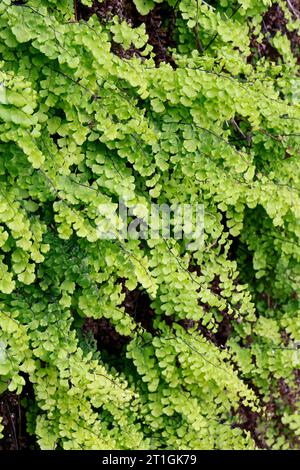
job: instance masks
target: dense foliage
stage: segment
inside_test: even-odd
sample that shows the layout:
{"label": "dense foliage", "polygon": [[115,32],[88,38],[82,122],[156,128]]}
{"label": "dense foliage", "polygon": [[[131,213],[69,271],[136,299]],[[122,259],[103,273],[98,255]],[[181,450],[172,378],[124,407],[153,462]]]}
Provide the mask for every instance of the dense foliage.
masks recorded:
{"label": "dense foliage", "polygon": [[[300,85],[298,60],[300,19],[296,1],[276,1],[285,25],[276,31],[264,28],[264,17],[274,6],[272,0],[170,0],[162,4],[152,0],[84,1],[29,0],[21,2],[0,1],[0,392],[22,395],[27,418],[27,429],[41,449],[284,449],[300,447],[300,352],[300,196]],[[205,247],[188,251],[184,240],[103,240],[98,238],[99,204],[114,204],[121,197],[130,208],[139,203],[203,203],[205,208]]]}

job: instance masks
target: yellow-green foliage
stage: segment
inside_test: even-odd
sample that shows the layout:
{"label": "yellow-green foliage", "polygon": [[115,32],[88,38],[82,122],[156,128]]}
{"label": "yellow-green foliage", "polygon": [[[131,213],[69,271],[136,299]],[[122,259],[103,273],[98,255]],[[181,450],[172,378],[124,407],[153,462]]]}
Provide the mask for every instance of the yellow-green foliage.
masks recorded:
{"label": "yellow-green foliage", "polygon": [[[280,393],[280,380],[296,396],[295,379],[299,366],[300,324],[299,308],[300,254],[300,87],[298,66],[285,36],[273,37],[273,46],[281,53],[277,64],[264,58],[249,60],[251,33],[261,39],[261,16],[273,2],[268,0],[218,1],[211,5],[201,0],[167,1],[178,9],[175,30],[177,45],[172,54],[176,67],[163,62],[157,68],[144,26],[133,28],[115,17],[101,23],[96,16],[76,22],[71,1],[30,0],[16,6],[9,0],[0,1],[0,361],[1,386],[20,394],[26,378],[33,384],[35,406],[28,409],[31,432],[42,449],[253,449],[262,442],[273,449],[295,447],[300,438],[299,395],[291,406]],[[115,202],[120,197],[131,206],[138,203],[204,203],[205,213],[204,248],[188,252],[181,240],[100,240],[97,235],[98,204]],[[129,338],[119,361],[82,337],[81,330],[84,317],[107,318],[119,334]],[[154,314],[153,331],[147,331],[124,309],[120,279],[125,279],[128,290],[143,289],[149,297]],[[142,54],[123,59],[111,52],[111,40],[128,49],[132,43]],[[245,410],[256,417],[257,437],[244,429]],[[224,316],[232,331],[224,345],[216,340]],[[138,10],[145,15],[156,3],[151,0],[134,0]],[[276,403],[276,415],[268,412],[270,402]]]}

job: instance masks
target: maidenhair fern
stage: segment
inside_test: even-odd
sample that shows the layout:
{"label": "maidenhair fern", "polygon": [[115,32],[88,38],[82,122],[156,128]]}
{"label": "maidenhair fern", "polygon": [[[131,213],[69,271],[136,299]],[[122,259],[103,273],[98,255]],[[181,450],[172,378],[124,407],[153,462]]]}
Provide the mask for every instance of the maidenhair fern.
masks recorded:
{"label": "maidenhair fern", "polygon": [[[79,16],[96,2],[74,2],[42,0],[0,2],[0,391],[21,392],[26,382],[33,384],[34,403],[27,403],[28,429],[42,449],[253,449],[257,447],[283,449],[299,447],[300,282],[300,90],[299,67],[287,35],[278,33],[269,39],[278,58],[259,57],[252,45],[254,39],[260,45],[265,40],[262,17],[275,1],[249,0],[209,2],[194,0],[167,1],[174,10],[172,59],[158,63],[143,20],[161,2],[133,0],[139,22],[131,25],[124,16]],[[184,239],[100,239],[97,229],[102,220],[99,205],[114,206],[120,198],[131,208],[153,204],[204,204],[204,246],[187,250]],[[107,321],[122,346],[117,355],[82,333],[86,318]],[[299,31],[300,22],[284,2],[280,1],[290,30]],[[148,299],[130,309],[132,294]]]}

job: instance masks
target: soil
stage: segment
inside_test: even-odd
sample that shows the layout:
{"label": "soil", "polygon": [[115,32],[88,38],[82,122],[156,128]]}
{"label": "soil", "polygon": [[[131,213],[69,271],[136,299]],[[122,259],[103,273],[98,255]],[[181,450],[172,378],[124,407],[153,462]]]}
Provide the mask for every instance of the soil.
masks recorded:
{"label": "soil", "polygon": [[[156,66],[163,61],[170,63],[175,66],[173,59],[168,49],[175,46],[173,35],[173,31],[175,23],[176,15],[175,11],[165,2],[158,4],[146,15],[141,15],[137,10],[134,4],[131,0],[106,0],[102,2],[94,0],[92,7],[84,6],[79,0],[75,0],[75,15],[77,20],[83,19],[87,20],[95,13],[101,22],[111,19],[116,15],[123,21],[125,20],[134,27],[137,27],[144,23],[149,38],[148,43],[153,46],[153,51],[155,55]],[[120,44],[112,43],[112,52],[123,58],[129,58],[135,55],[139,56],[140,52],[133,47],[125,51]]]}
{"label": "soil", "polygon": [[4,436],[0,441],[0,451],[5,450],[33,450],[38,448],[33,437],[28,434],[26,427],[26,410],[23,404],[23,400],[27,398],[31,398],[33,394],[32,388],[27,380],[21,395],[7,391],[0,395],[0,414],[4,428],[2,432]]}
{"label": "soil", "polygon": [[[262,29],[264,37],[262,43],[258,43],[253,35],[251,39],[251,44],[253,52],[249,59],[252,62],[256,54],[260,57],[267,57],[272,61],[277,62],[281,57],[278,51],[271,45],[271,39],[275,36],[277,32],[287,36],[291,42],[291,48],[293,53],[297,59],[298,64],[300,65],[300,37],[297,31],[288,31],[287,24],[284,13],[279,5],[276,2],[266,13],[263,18]],[[288,5],[294,19],[300,19],[300,0],[287,0]]]}

